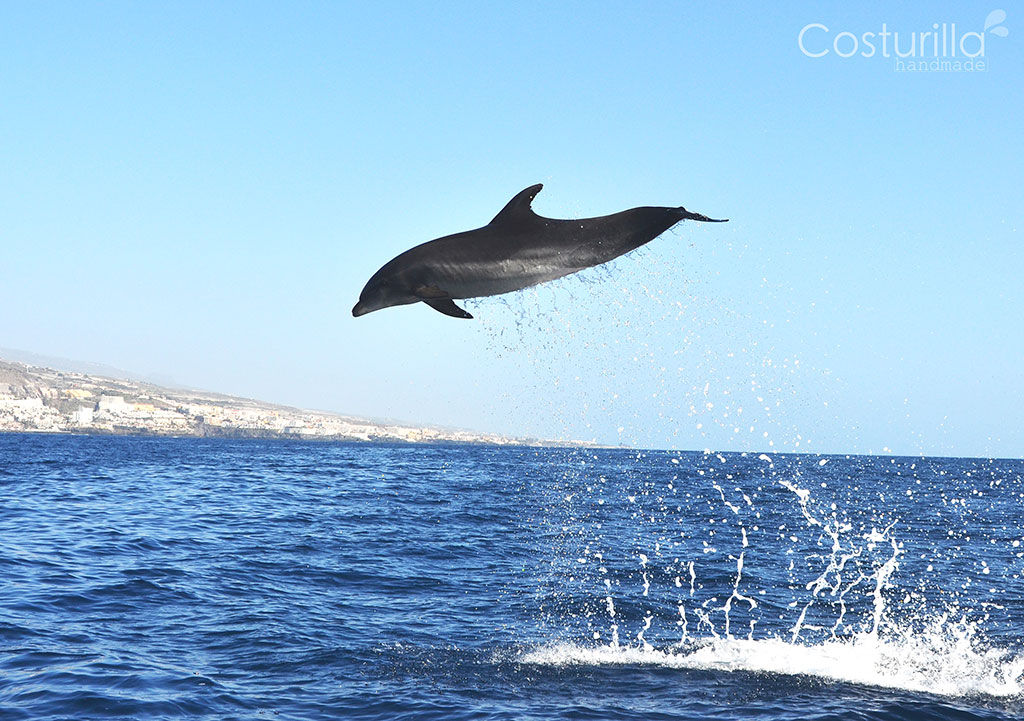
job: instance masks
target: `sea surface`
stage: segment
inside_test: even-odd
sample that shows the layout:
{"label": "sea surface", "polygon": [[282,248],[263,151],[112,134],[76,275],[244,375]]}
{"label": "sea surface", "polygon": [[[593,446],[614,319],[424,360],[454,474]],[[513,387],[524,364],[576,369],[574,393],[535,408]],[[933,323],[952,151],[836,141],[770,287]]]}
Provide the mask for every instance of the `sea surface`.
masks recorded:
{"label": "sea surface", "polygon": [[0,434],[0,719],[488,719],[1021,719],[1024,713],[1024,461],[452,446],[405,446]]}

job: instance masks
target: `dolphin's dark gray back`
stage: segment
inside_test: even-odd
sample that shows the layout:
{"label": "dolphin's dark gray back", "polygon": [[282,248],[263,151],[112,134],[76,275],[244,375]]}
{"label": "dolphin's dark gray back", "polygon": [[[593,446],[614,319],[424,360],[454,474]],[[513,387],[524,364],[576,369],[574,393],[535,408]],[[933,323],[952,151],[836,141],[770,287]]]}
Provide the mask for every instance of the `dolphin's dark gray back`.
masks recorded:
{"label": "dolphin's dark gray back", "polygon": [[381,307],[423,301],[441,312],[459,317],[471,317],[451,300],[503,294],[548,281],[608,262],[649,242],[683,220],[721,222],[679,207],[640,207],[605,216],[573,220],[545,218],[536,214],[530,204],[544,186],[537,184],[525,189],[512,198],[490,223],[480,228],[435,239],[404,252],[382,267],[368,282],[352,314],[359,315]]}
{"label": "dolphin's dark gray back", "polygon": [[689,219],[707,222],[722,222],[697,213],[692,213],[681,207],[640,207],[605,216],[571,220],[546,218],[535,213],[531,206],[533,200],[544,186],[538,184],[520,191],[495,217],[489,225],[477,232],[488,230],[493,237],[509,239],[511,247],[518,247],[520,240],[527,250],[542,248],[547,251],[555,250],[561,252],[568,265],[578,270],[607,262],[649,242],[683,220]]}

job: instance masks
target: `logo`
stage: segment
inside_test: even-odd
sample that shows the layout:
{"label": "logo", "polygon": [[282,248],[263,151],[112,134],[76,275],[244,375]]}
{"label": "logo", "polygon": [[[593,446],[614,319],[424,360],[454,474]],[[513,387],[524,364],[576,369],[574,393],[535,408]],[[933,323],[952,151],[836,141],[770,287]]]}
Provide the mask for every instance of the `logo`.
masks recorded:
{"label": "logo", "polygon": [[856,57],[894,59],[894,70],[901,72],[974,72],[987,70],[986,38],[989,34],[1006,38],[1010,32],[1003,24],[1006,19],[1006,12],[998,8],[988,14],[980,31],[962,31],[955,22],[931,23],[931,30],[890,30],[884,21],[879,30],[856,33],[846,30],[835,32],[823,23],[810,23],[802,28],[796,38],[800,51],[807,57],[817,59],[832,55],[843,60]]}

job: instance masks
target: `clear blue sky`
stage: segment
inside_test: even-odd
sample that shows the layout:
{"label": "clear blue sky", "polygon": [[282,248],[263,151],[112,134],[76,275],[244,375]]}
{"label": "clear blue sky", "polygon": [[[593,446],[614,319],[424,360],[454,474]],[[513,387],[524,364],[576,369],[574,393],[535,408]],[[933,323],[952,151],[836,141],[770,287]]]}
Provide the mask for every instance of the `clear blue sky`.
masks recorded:
{"label": "clear blue sky", "polygon": [[[1024,264],[1020,228],[1024,206],[1024,13],[1007,6],[1006,35],[986,31],[982,72],[901,72],[890,57],[837,56],[868,31],[920,32],[954,22],[959,33],[982,30],[993,3],[864,4],[696,5],[689,3],[402,3],[6,3],[0,6],[0,346],[97,362],[175,379],[178,383],[307,407],[504,432],[674,448],[1013,456],[1024,455]],[[364,282],[381,264],[414,244],[486,223],[514,193],[536,181],[546,184],[534,209],[553,218],[599,215],[638,205],[678,205],[732,221],[725,225],[684,224],[633,255],[575,278],[471,306],[477,321],[457,321],[417,304],[353,319],[349,313]],[[797,46],[800,29],[816,22],[805,38],[811,58]]]}

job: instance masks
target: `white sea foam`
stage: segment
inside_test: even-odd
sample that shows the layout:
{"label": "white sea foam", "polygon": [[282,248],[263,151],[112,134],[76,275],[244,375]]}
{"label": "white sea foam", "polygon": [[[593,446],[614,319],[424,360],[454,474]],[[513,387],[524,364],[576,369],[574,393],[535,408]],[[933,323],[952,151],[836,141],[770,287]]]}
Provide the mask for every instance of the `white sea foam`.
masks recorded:
{"label": "white sea foam", "polygon": [[[918,509],[930,516],[936,509],[886,505],[889,489],[918,493],[922,482],[879,483],[877,498],[833,492],[840,469],[823,458],[800,464],[762,454],[757,457],[764,465],[737,460],[736,466],[720,465],[729,458],[707,451],[684,483],[675,467],[669,481],[622,475],[620,519],[630,531],[627,538],[602,530],[602,523],[574,517],[588,541],[606,546],[599,576],[583,577],[579,596],[557,596],[562,605],[545,619],[563,627],[552,640],[516,654],[522,663],[561,666],[648,666],[803,677],[950,697],[986,696],[1024,701],[1024,647],[1002,626],[1005,606],[995,603],[1004,589],[991,579],[999,573],[1008,582],[1012,571],[981,557],[969,559],[960,544],[935,542],[916,532],[936,522],[917,520]],[[965,518],[940,514],[951,538],[970,542]],[[972,597],[967,590],[981,578],[989,596]],[[966,493],[947,502],[961,510],[968,502]],[[950,562],[944,575],[933,571],[933,564]],[[608,619],[602,619],[600,597],[605,597]],[[873,483],[871,471],[855,482]],[[1015,537],[1007,547],[1020,548]],[[598,577],[604,588],[592,588]],[[573,583],[581,578],[574,566]]]}
{"label": "white sea foam", "polygon": [[595,647],[567,644],[544,645],[524,653],[519,660],[526,663],[556,666],[579,665],[641,665],[728,672],[737,671],[809,676],[844,682],[955,697],[981,694],[996,697],[1014,697],[1024,695],[1024,655],[1004,649],[990,648],[979,642],[974,624],[940,618],[924,629],[890,630],[882,640],[877,634],[865,633],[812,645],[793,643],[780,638],[750,639],[723,637],[692,641],[663,650],[650,647],[622,647],[615,644]]}

